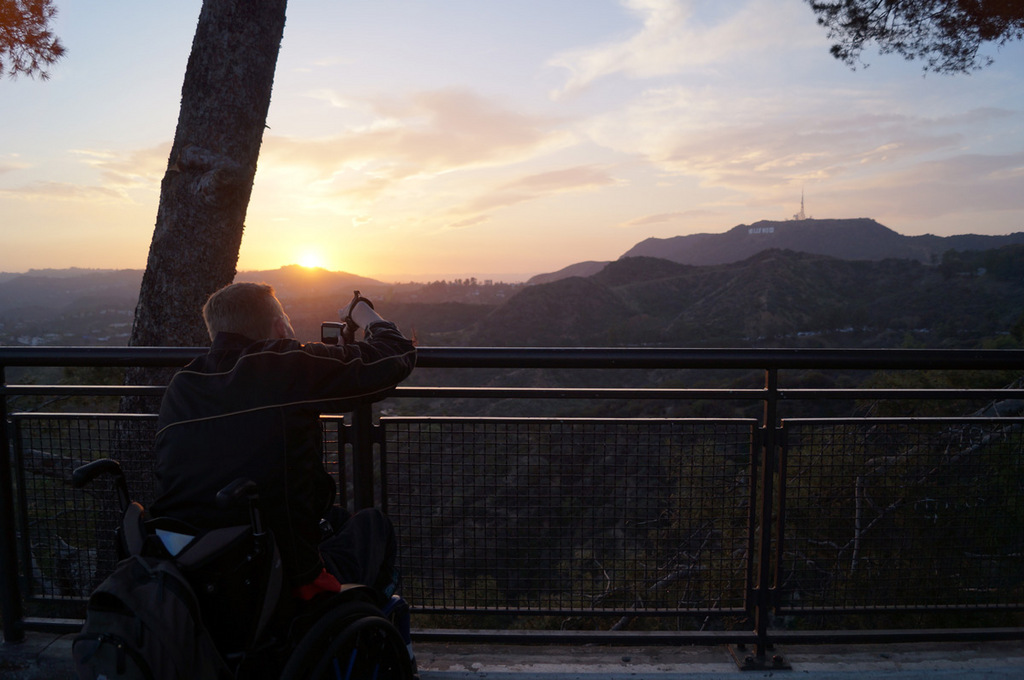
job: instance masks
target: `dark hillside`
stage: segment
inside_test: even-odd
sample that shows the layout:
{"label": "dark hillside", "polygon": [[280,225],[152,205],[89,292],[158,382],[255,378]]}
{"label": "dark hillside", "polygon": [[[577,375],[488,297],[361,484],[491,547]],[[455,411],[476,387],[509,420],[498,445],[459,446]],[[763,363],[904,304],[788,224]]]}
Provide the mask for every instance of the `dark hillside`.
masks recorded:
{"label": "dark hillside", "polygon": [[655,281],[684,276],[695,271],[695,267],[684,265],[667,260],[654,257],[633,257],[623,259],[610,263],[599,272],[590,277],[593,281],[602,285],[612,287],[650,281]]}
{"label": "dark hillside", "polygon": [[585,344],[624,344],[628,338],[620,332],[623,320],[635,314],[612,289],[589,279],[574,277],[548,284],[527,287],[478,323],[469,336],[469,344],[484,346],[567,346]]}
{"label": "dark hillside", "polygon": [[[587,279],[575,278],[527,288],[480,322],[465,336],[466,344],[527,345],[795,346],[898,347],[909,341],[935,347],[972,347],[982,339],[1007,333],[1024,313],[1024,279],[986,273],[973,259],[956,274],[912,260],[854,261],[789,251],[769,250],[737,263],[705,267],[690,267],[652,258],[625,258]],[[976,254],[977,262],[998,263],[998,272],[1024,270],[1024,250],[1009,249]]]}
{"label": "dark hillside", "polygon": [[945,251],[991,249],[1014,243],[1024,243],[1024,232],[1002,236],[966,235],[943,237],[928,235],[911,237],[902,235],[868,218],[852,219],[812,219],[788,221],[760,221],[750,225],[739,225],[722,234],[699,234],[666,238],[651,238],[638,243],[621,257],[652,256],[692,265],[713,265],[740,261],[767,249],[785,249],[851,260],[908,259],[926,263],[936,262]]}

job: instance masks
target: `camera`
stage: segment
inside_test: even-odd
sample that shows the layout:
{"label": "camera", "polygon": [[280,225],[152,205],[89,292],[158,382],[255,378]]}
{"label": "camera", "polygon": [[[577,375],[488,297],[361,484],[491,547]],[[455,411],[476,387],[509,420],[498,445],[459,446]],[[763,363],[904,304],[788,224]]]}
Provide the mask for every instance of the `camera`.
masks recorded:
{"label": "camera", "polygon": [[[350,316],[344,316],[342,322],[321,322],[321,343],[335,345],[355,342],[355,332],[359,327]],[[339,315],[345,314],[346,310],[350,310],[360,302],[364,302],[373,310],[373,303],[368,299],[361,296],[360,290],[355,290],[353,298],[345,308],[339,311]]]}
{"label": "camera", "polygon": [[321,342],[325,344],[337,345],[342,343],[342,339],[347,328],[346,323],[342,322],[321,322]]}

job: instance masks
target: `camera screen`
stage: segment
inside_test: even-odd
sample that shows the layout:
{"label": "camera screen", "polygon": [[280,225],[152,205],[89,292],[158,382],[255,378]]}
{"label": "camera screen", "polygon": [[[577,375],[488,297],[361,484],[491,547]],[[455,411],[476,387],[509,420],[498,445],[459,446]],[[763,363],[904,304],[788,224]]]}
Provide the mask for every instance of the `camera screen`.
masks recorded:
{"label": "camera screen", "polygon": [[321,325],[321,343],[338,345],[340,341],[343,324],[338,322],[323,322]]}

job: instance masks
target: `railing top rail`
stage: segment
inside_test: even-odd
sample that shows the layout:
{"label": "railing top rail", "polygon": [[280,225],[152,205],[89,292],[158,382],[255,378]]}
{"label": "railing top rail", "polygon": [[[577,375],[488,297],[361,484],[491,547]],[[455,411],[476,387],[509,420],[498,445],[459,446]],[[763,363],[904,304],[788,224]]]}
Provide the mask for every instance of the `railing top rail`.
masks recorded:
{"label": "railing top rail", "polygon": [[1024,368],[1024,350],[940,350],[918,349],[798,349],[668,348],[604,348],[600,347],[544,348],[517,347],[499,348],[465,347],[435,347],[419,349],[418,366],[432,367],[537,368],[700,368],[747,369],[842,368],[851,369],[906,368],[910,369],[941,368],[975,369],[982,368]]}
{"label": "railing top rail", "polygon": [[18,347],[10,346],[0,346],[0,365],[13,366],[62,366],[66,365],[81,366],[115,367],[120,366],[175,367],[184,365],[204,352],[207,348],[155,347],[119,347],[99,346],[95,347],[49,346]]}
{"label": "railing top rail", "polygon": [[[521,347],[420,347],[418,351],[417,366],[427,368],[599,368],[603,369],[658,368],[783,369],[819,368],[840,369],[1024,369],[1024,350],[864,349],[767,349],[689,348]],[[0,351],[0,366],[180,366],[204,352],[206,348],[160,347],[72,347],[50,346],[23,347],[1,346]]]}

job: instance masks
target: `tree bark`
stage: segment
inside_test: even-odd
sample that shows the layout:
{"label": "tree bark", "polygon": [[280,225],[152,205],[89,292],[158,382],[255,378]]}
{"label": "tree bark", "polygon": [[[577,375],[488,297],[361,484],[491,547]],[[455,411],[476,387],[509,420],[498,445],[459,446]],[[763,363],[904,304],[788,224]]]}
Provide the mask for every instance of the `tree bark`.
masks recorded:
{"label": "tree bark", "polygon": [[210,293],[233,280],[246,212],[269,107],[273,78],[285,21],[286,0],[204,0],[184,79],[178,124],[162,184],[157,219],[141,289],[130,345],[159,346],[199,346],[209,341],[198,311]]}
{"label": "tree bark", "polygon": [[[271,94],[274,73],[285,21],[286,0],[204,0],[183,82],[180,113],[166,171],[162,181],[157,217],[129,346],[202,346],[210,341],[199,313],[209,294],[233,280]],[[127,384],[164,384],[168,372],[132,368],[127,375]],[[121,410],[151,410],[137,400],[128,400]]]}

